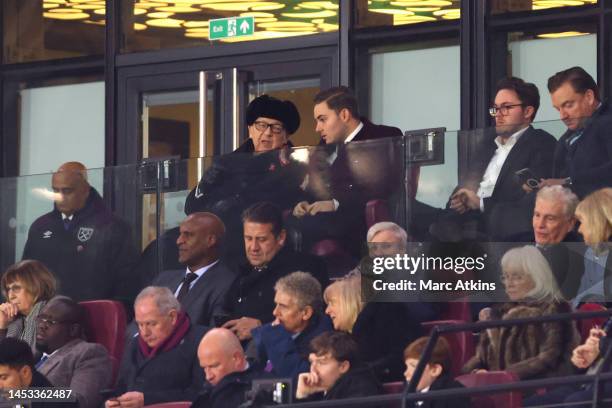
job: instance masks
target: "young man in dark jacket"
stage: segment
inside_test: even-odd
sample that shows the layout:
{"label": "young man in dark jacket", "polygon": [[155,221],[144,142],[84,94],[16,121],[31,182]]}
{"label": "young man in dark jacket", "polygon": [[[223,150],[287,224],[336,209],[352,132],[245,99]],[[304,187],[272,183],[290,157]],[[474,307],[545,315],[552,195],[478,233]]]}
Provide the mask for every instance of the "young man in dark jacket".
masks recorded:
{"label": "young man in dark jacket", "polygon": [[380,394],[382,390],[381,385],[368,367],[361,364],[358,356],[359,352],[357,344],[348,333],[333,331],[328,331],[314,338],[311,343],[310,366],[310,372],[299,374],[296,397],[299,401],[304,399],[313,400],[331,400],[347,398],[362,397]]}

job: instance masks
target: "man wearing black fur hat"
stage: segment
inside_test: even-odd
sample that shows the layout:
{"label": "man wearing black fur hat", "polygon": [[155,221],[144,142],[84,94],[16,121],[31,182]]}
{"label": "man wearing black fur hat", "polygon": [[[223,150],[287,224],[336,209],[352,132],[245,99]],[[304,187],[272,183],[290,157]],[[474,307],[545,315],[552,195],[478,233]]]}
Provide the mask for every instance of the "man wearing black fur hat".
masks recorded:
{"label": "man wearing black fur hat", "polygon": [[288,138],[300,127],[300,116],[294,104],[289,101],[283,101],[267,95],[263,95],[250,102],[246,114],[249,137],[241,146],[232,153],[219,157],[205,173],[197,186],[187,197],[185,208],[187,214],[199,211],[206,211],[214,213],[222,219],[226,227],[228,241],[226,246],[225,255],[243,255],[241,212],[252,204],[263,201],[272,202],[282,209],[292,208],[303,196],[303,192],[299,187],[305,176],[305,168],[291,159],[287,148],[292,146]]}

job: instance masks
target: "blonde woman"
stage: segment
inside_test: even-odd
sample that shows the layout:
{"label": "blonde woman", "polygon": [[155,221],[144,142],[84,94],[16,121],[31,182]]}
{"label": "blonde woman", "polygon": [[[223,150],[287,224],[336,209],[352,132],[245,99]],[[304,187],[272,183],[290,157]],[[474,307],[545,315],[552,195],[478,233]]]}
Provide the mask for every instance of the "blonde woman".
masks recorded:
{"label": "blonde woman", "polygon": [[575,305],[581,302],[591,301],[608,302],[612,297],[612,258],[610,254],[612,231],[612,188],[605,188],[592,193],[579,203],[576,209],[575,215],[580,224],[578,232],[582,235],[587,246],[584,256],[584,271],[576,297],[574,301]]}
{"label": "blonde woman", "polygon": [[[475,372],[503,370],[513,372],[521,379],[537,378],[568,374],[571,369],[569,362],[572,350],[578,343],[579,339],[574,321],[564,321],[496,328],[482,331],[475,355],[464,365],[464,372]],[[504,320],[551,315],[570,312],[572,307],[562,298],[548,263],[539,250],[532,245],[512,249],[505,253],[501,260],[502,272],[502,281],[509,301],[484,310],[480,314],[481,320]]]}
{"label": "blonde woman", "polygon": [[324,299],[327,306],[325,313],[329,315],[336,330],[351,333],[359,345],[360,355],[363,359],[374,371],[380,381],[385,382],[402,380],[403,376],[402,352],[405,346],[422,334],[419,322],[408,313],[408,308],[401,303],[391,303],[373,302],[365,304],[362,300],[361,293],[361,276],[357,273],[351,273],[328,286],[324,293]]}
{"label": "blonde woman", "polygon": [[56,280],[49,270],[41,262],[32,260],[24,260],[9,267],[2,276],[0,287],[7,302],[0,304],[0,339],[7,337],[14,337],[25,341],[35,350],[37,319],[39,313],[48,300],[55,296],[56,286]]}

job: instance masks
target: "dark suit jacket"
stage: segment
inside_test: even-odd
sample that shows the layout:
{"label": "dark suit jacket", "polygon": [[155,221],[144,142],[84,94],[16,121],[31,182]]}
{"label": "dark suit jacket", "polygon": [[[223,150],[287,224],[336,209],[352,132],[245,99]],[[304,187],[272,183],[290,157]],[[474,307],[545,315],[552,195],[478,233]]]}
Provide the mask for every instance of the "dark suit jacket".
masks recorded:
{"label": "dark suit jacket", "polygon": [[208,329],[207,327],[192,325],[182,341],[175,347],[170,350],[159,354],[152,358],[145,358],[140,351],[137,337],[133,337],[127,347],[122,358],[116,389],[117,396],[129,391],[138,391],[143,393],[145,405],[174,401],[194,401],[201,390],[204,383],[204,376],[197,357],[197,349],[200,341]]}
{"label": "dark suit jacket", "polygon": [[[470,397],[453,397],[448,399],[443,399],[425,400],[421,406],[421,408],[466,408],[470,407]],[[433,382],[430,387],[430,391],[436,391],[454,388],[463,388],[463,385],[452,379],[450,375],[442,375]]]}
{"label": "dark suit jacket", "polygon": [[[555,138],[547,132],[530,126],[521,136],[510,152],[502,167],[491,197],[484,199],[484,215],[485,227],[491,236],[498,238],[502,238],[528,231],[532,229],[531,220],[535,198],[535,194],[526,194],[515,177],[515,172],[528,167],[536,177],[543,178],[551,177],[553,154],[556,143]],[[476,191],[493,156],[497,147],[494,141],[495,136],[491,135],[482,145],[476,160],[470,169],[463,185]]]}
{"label": "dark suit jacket", "polygon": [[572,190],[581,198],[598,189],[612,186],[612,136],[610,132],[612,128],[612,111],[608,102],[604,102],[586,123],[581,137],[570,146],[568,142],[576,132],[569,130],[561,137],[556,146],[554,157],[554,172],[553,177],[558,178],[572,177]]}
{"label": "dark suit jacket", "polygon": [[251,366],[246,371],[227,374],[215,387],[207,382],[204,386],[203,390],[191,406],[191,408],[236,408],[246,400],[246,394],[251,388],[252,380],[257,376]]}
{"label": "dark suit jacket", "polygon": [[56,387],[65,387],[73,390],[81,408],[98,408],[102,402],[99,390],[108,388],[111,384],[112,370],[111,360],[105,348],[98,344],[86,342],[80,339],[75,339],[64,345],[45,361],[37,370]]}
{"label": "dark suit jacket", "polygon": [[[218,263],[205,272],[203,276],[198,279],[182,301],[181,306],[186,313],[190,316],[191,321],[195,324],[210,326],[214,326],[213,316],[219,315],[224,303],[226,294],[237,276],[237,273],[229,268],[223,261],[219,261]],[[155,286],[163,286],[167,287],[174,293],[183,279],[186,273],[185,269],[181,270],[177,270],[165,271],[157,277],[153,284]]]}

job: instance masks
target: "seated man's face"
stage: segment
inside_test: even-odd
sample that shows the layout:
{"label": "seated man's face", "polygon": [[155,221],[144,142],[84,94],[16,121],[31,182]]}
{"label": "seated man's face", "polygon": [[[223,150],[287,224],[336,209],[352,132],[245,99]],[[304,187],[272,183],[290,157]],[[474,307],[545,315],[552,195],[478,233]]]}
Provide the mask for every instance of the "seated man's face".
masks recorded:
{"label": "seated man's face", "polygon": [[283,229],[278,236],[274,235],[272,224],[263,224],[246,221],[244,224],[244,240],[247,259],[252,266],[257,267],[263,266],[269,263],[283,246],[285,241],[286,233]]}
{"label": "seated man's face", "polygon": [[586,119],[592,116],[596,108],[597,103],[592,90],[588,90],[584,93],[580,93],[576,92],[570,82],[566,82],[551,94],[552,106],[559,111],[560,118],[570,130],[575,130],[583,126]]}
{"label": "seated man's face", "polygon": [[70,334],[70,326],[75,323],[70,320],[67,311],[62,303],[52,301],[43,308],[37,319],[36,347],[40,352],[51,353],[68,343],[72,338]]}
{"label": "seated man's face", "polygon": [[536,243],[540,245],[549,245],[562,242],[566,235],[573,229],[575,221],[573,217],[569,218],[564,214],[564,208],[562,203],[548,200],[537,199],[534,210],[532,221],[535,239]]}
{"label": "seated man's face", "polygon": [[[430,387],[433,382],[438,378],[442,370],[440,364],[427,364],[424,369],[423,373],[416,388],[417,391],[421,391],[426,388]],[[404,376],[407,382],[409,382],[414,374],[419,360],[413,358],[409,358],[405,360],[406,369],[404,373]]]}
{"label": "seated man's face", "polygon": [[23,366],[20,368],[12,368],[7,365],[0,365],[0,390],[26,388],[30,386],[32,373],[31,372],[31,368],[27,366]]}
{"label": "seated man's face", "polygon": [[215,386],[226,376],[234,372],[238,371],[238,366],[237,359],[231,355],[226,355],[220,347],[215,348],[198,350],[198,357],[200,365],[204,371],[206,380],[212,385]]}
{"label": "seated man's face", "polygon": [[153,297],[146,297],[138,302],[134,307],[135,311],[135,320],[138,326],[139,334],[144,341],[149,347],[153,348],[162,343],[172,332],[177,319],[177,310],[172,310],[167,314],[162,314],[155,303]]}
{"label": "seated man's face", "polygon": [[399,237],[392,230],[383,230],[374,235],[374,236],[369,243],[369,249],[370,257],[374,258],[377,257],[392,257],[398,254],[403,254],[406,250],[405,245]]}
{"label": "seated man's face", "polygon": [[330,353],[319,355],[312,353],[309,355],[310,367],[310,371],[317,375],[319,381],[316,385],[322,388],[326,391],[329,391],[342,375],[346,374],[350,367],[350,363],[347,361],[340,362],[332,357]]}
{"label": "seated man's face", "polygon": [[287,132],[284,127],[283,123],[275,119],[263,117],[259,117],[252,125],[248,127],[249,136],[252,140],[255,152],[263,152],[281,148],[287,144],[288,136]]}
{"label": "seated man's face", "polygon": [[308,308],[301,309],[298,304],[294,296],[291,295],[282,291],[276,291],[274,299],[276,306],[272,313],[279,321],[287,331],[294,334],[302,332],[305,329],[312,314],[308,312]]}

